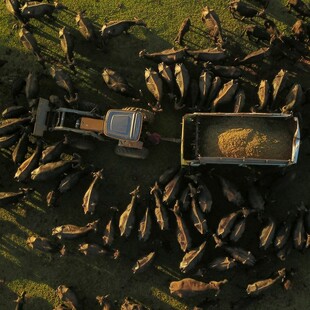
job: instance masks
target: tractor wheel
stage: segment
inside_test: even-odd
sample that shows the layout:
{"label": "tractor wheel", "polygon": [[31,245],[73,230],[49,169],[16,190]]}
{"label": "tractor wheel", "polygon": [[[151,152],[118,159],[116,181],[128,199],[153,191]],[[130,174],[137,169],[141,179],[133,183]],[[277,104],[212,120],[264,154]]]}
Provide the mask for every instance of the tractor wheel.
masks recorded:
{"label": "tractor wheel", "polygon": [[119,156],[131,158],[142,159],[146,159],[149,153],[149,150],[143,147],[142,149],[129,148],[129,147],[116,146],[114,150],[115,154],[119,155]]}
{"label": "tractor wheel", "polygon": [[144,122],[151,123],[153,123],[155,118],[155,113],[146,109],[141,108],[137,107],[126,107],[121,110],[131,111],[140,112],[143,114],[143,118]]}

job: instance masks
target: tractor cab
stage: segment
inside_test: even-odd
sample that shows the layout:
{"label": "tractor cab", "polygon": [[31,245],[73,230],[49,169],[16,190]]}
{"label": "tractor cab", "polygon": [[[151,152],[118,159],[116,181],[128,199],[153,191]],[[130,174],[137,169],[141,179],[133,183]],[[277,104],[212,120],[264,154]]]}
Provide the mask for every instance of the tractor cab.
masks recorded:
{"label": "tractor cab", "polygon": [[140,139],[141,131],[142,131],[143,117],[141,112],[132,111],[114,110],[109,110],[105,117],[104,134],[109,137],[115,139],[120,140],[133,141],[137,141]]}

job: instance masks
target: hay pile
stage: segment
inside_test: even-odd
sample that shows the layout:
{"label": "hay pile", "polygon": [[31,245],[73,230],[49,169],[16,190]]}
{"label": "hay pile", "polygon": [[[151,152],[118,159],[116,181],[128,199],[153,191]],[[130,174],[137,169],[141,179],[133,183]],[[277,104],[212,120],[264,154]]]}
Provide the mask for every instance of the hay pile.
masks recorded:
{"label": "hay pile", "polygon": [[256,130],[250,129],[237,128],[229,130],[219,135],[218,139],[218,143],[219,149],[223,155],[223,156],[227,157],[240,158],[244,157],[257,158],[268,158],[269,154],[274,151],[274,148],[278,149],[279,146],[281,146],[280,141],[274,138],[267,137],[267,135]]}
{"label": "hay pile", "polygon": [[292,137],[288,130],[283,130],[283,126],[271,126],[261,121],[251,125],[249,122],[242,121],[242,122],[226,124],[225,122],[211,125],[207,128],[208,133],[205,148],[207,155],[205,156],[216,156],[234,158],[252,158],[275,159],[290,159],[291,154]]}

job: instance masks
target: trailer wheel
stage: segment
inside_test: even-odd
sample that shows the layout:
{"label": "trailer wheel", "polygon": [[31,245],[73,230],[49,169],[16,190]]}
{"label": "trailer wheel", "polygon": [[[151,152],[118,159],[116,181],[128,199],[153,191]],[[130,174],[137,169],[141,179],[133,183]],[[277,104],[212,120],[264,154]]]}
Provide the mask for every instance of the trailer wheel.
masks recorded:
{"label": "trailer wheel", "polygon": [[124,107],[126,108],[122,108],[122,110],[130,111],[141,112],[143,114],[143,118],[144,122],[153,123],[155,118],[155,113],[146,109],[141,108],[137,107]]}
{"label": "trailer wheel", "polygon": [[131,158],[142,159],[146,159],[149,153],[149,150],[143,147],[142,149],[129,148],[129,147],[116,146],[114,150],[115,154],[119,155],[119,156]]}

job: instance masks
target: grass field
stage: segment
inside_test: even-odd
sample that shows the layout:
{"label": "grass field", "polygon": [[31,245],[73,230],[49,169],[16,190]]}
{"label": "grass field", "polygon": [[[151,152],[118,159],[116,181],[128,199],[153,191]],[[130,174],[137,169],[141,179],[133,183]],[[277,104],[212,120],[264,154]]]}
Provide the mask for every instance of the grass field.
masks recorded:
{"label": "grass field", "polygon": [[[24,290],[28,293],[25,309],[39,310],[51,309],[60,303],[54,292],[58,285],[65,284],[74,288],[86,310],[99,309],[95,296],[107,294],[120,305],[125,296],[130,296],[150,309],[191,309],[204,298],[184,300],[171,296],[169,292],[169,282],[184,277],[178,267],[182,254],[176,241],[174,220],[169,232],[160,232],[154,222],[151,240],[145,244],[139,243],[137,237],[137,224],[129,240],[117,238],[113,248],[120,250],[120,258],[115,260],[108,256],[101,257],[85,257],[77,252],[77,245],[83,241],[100,242],[104,227],[110,217],[110,206],[117,206],[121,213],[130,201],[129,193],[138,185],[142,186],[137,213],[138,221],[142,218],[145,208],[154,204],[149,195],[149,190],[159,176],[167,167],[179,164],[179,145],[164,142],[152,148],[149,158],[143,162],[121,158],[113,154],[113,143],[98,143],[95,153],[80,152],[84,160],[104,170],[100,206],[93,216],[85,216],[81,207],[82,197],[92,179],[90,175],[81,181],[75,190],[62,196],[59,208],[50,209],[46,207],[45,196],[58,182],[39,183],[31,182],[23,186],[35,187],[35,191],[28,200],[13,206],[0,207],[0,309],[12,309],[17,295]],[[190,17],[193,27],[186,37],[186,44],[193,49],[210,47],[213,42],[198,29],[204,29],[200,19],[201,9],[207,4],[215,10],[222,21],[223,30],[231,49],[245,55],[258,47],[240,35],[246,24],[232,18],[227,7],[228,0],[195,1],[157,0],[92,1],[80,0],[63,1],[69,10],[58,12],[55,20],[31,21],[33,32],[40,45],[47,64],[66,63],[58,41],[58,30],[64,26],[69,27],[76,40],[75,54],[77,73],[72,77],[81,99],[98,103],[103,110],[131,105],[130,99],[112,93],[103,85],[101,74],[103,67],[110,67],[124,74],[132,84],[146,95],[146,101],[139,106],[147,108],[147,104],[152,98],[147,91],[144,80],[144,68],[156,67],[153,62],[138,58],[139,51],[143,49],[153,52],[171,48],[180,24],[186,17]],[[249,309],[310,309],[309,289],[310,281],[309,252],[302,254],[294,251],[285,263],[279,261],[272,252],[263,253],[258,248],[258,225],[254,222],[242,245],[254,248],[253,252],[261,258],[258,266],[252,269],[240,268],[223,274],[208,270],[203,281],[228,279],[230,283],[225,286],[219,296],[219,309],[230,309],[230,303],[244,297],[246,284],[266,277],[281,267],[295,268],[297,273],[292,290],[285,292],[278,285],[250,305]],[[11,28],[15,22],[2,3],[0,14],[0,59],[9,60],[0,70],[0,102],[2,110],[11,103],[10,90],[13,80],[18,77],[26,77],[29,71],[34,70],[42,74],[40,81],[40,97],[47,97],[52,94],[64,95],[38,63],[33,55],[24,49],[18,38],[18,30]],[[306,140],[302,149],[298,165],[294,167],[295,181],[275,188],[267,204],[267,213],[279,221],[284,219],[288,210],[295,209],[300,202],[310,203],[308,187],[310,179],[309,144]],[[75,26],[75,15],[78,10],[86,10],[86,15],[100,28],[105,21],[138,18],[144,19],[148,28],[135,27],[130,30],[130,34],[114,38],[109,42],[107,54],[84,40]],[[66,242],[68,253],[63,258],[58,254],[47,254],[30,250],[26,244],[27,236],[34,235],[50,237],[52,227],[64,224],[84,225],[100,217],[99,231],[78,241]],[[165,101],[164,112],[158,115],[152,129],[166,136],[180,138],[182,111],[176,112]],[[209,167],[200,169],[214,197],[214,210],[208,219],[210,230],[214,231],[221,216],[230,212],[233,208],[223,199],[219,186],[208,174]],[[11,162],[11,151],[0,150],[0,191],[13,191],[22,186],[13,180],[17,167]],[[287,13],[283,0],[273,0],[266,12],[274,20],[281,31],[288,32],[296,18]],[[242,82],[246,90],[252,95],[260,78],[270,78],[282,67],[281,62],[256,68],[262,75],[246,77]],[[217,167],[217,173],[227,175],[245,192],[249,171],[245,168]],[[144,273],[132,276],[131,269],[136,260],[152,250],[156,250],[157,254],[154,268]],[[215,249],[209,233],[206,239],[209,245],[203,261],[198,267],[204,268],[214,258],[225,253]],[[310,87],[309,74],[299,73],[290,62],[293,79],[301,82],[304,88]],[[190,62],[191,74],[198,78],[199,69]],[[193,232],[194,245],[199,245],[204,239]],[[48,142],[54,141],[56,137],[46,137]],[[25,104],[25,98],[20,97],[21,104]],[[191,272],[188,277],[196,277]],[[208,296],[213,299],[212,293]]]}

